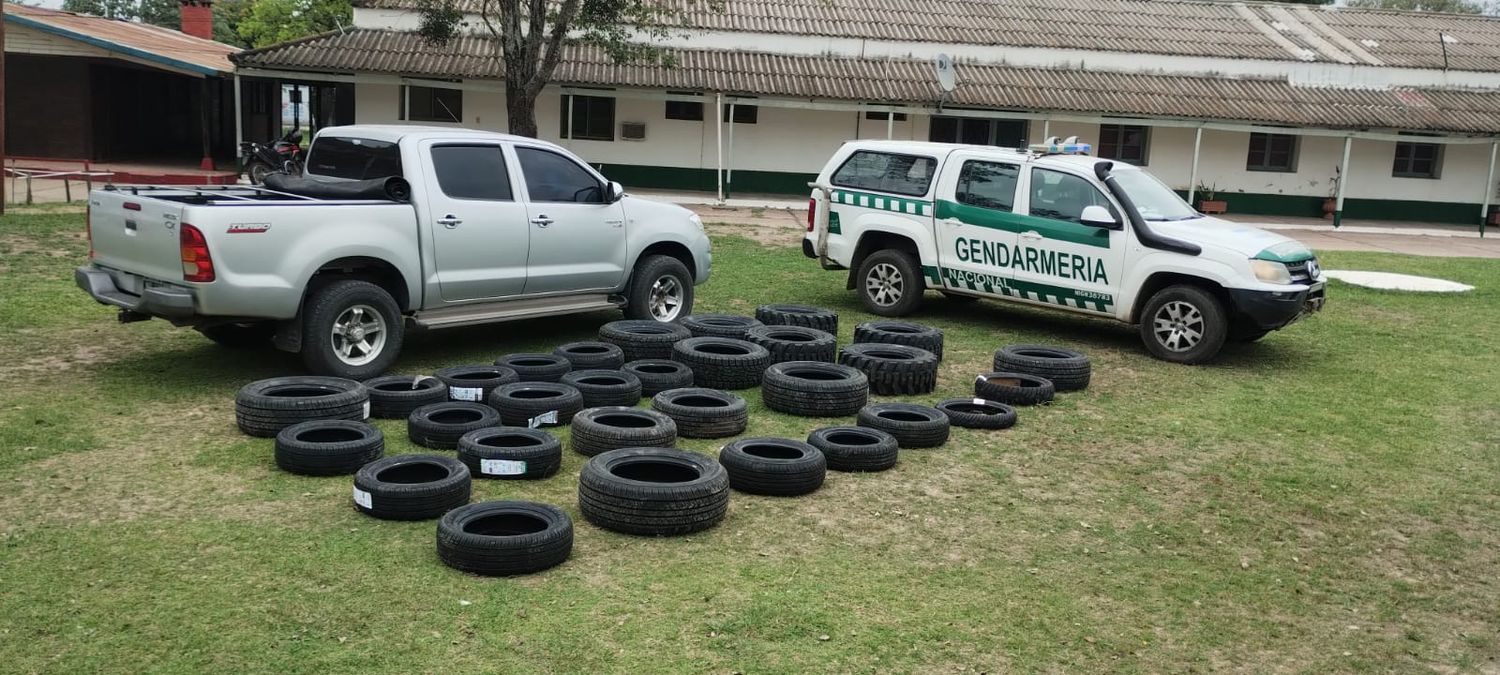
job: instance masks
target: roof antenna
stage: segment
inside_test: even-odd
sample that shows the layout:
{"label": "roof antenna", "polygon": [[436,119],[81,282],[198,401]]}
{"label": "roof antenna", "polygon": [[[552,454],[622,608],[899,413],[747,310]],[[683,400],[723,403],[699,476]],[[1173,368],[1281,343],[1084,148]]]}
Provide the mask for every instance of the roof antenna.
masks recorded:
{"label": "roof antenna", "polygon": [[943,93],[939,99],[938,111],[941,112],[949,94],[953,91],[956,85],[956,78],[955,65],[951,57],[944,53],[939,53],[934,60],[935,75],[939,86]]}
{"label": "roof antenna", "polygon": [[1445,71],[1449,69],[1449,60],[1447,46],[1448,42],[1453,39],[1440,31],[1439,34],[1443,58],[1443,68]]}

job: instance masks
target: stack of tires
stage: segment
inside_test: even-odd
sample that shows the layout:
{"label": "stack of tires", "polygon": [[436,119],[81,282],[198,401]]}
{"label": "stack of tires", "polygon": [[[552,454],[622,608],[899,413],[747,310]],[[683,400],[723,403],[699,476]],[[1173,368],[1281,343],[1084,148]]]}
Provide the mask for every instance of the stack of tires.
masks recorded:
{"label": "stack of tires", "polygon": [[727,472],[721,464],[700,454],[665,448],[622,448],[600,454],[586,463],[579,476],[578,506],[585,519],[602,528],[622,533],[649,536],[681,535],[708,529],[718,524],[727,513],[730,485]]}
{"label": "stack of tires", "polygon": [[272,378],[253,382],[242,387],[236,397],[236,422],[241,431],[251,436],[274,437],[284,428],[303,422],[315,420],[345,420],[362,421],[370,416],[368,389],[359,382],[340,378],[312,376]]}
{"label": "stack of tires", "polygon": [[840,417],[855,414],[866,405],[870,389],[868,377],[858,369],[848,366],[814,361],[796,361],[772,365],[765,372],[762,385],[762,400],[768,409],[789,414],[810,417]]}
{"label": "stack of tires", "polygon": [[627,407],[598,407],[584,410],[573,418],[570,439],[572,449],[582,455],[592,457],[611,450],[633,447],[672,447],[677,441],[677,426],[674,420],[656,411]]}
{"label": "stack of tires", "polygon": [[871,392],[881,395],[913,395],[931,393],[936,387],[939,362],[943,351],[943,333],[935,328],[907,322],[889,321],[871,321],[857,325],[854,332],[854,344],[845,347],[840,354],[839,362],[859,369],[868,376]]}

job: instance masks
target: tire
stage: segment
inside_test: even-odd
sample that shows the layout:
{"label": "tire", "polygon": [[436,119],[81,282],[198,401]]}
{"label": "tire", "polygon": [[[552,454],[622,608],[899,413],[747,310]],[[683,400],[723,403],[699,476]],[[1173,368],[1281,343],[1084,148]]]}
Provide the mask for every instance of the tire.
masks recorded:
{"label": "tire", "polygon": [[519,375],[508,367],[492,365],[465,365],[441,369],[435,372],[434,376],[448,386],[449,400],[484,403],[491,392],[501,386],[521,381]]}
{"label": "tire", "polygon": [[461,571],[483,576],[513,576],[535,573],[558,566],[570,557],[573,543],[573,523],[566,513],[556,507],[539,503],[516,501],[488,501],[462,506],[447,513],[439,520],[436,543],[437,556],[445,565]]}
{"label": "tire", "polygon": [[815,329],[831,334],[837,335],[839,318],[835,311],[806,305],[786,304],[768,304],[757,307],[755,315],[756,319],[768,326],[797,326]]}
{"label": "tire", "polygon": [[652,398],[652,406],[654,410],[670,418],[675,422],[678,435],[687,438],[711,439],[734,436],[744,432],[748,423],[748,405],[742,397],[728,392],[701,388],[681,388],[658,393]]}
{"label": "tire", "polygon": [[627,362],[645,359],[669,359],[671,355],[672,345],[681,340],[692,336],[689,330],[680,324],[647,320],[625,320],[607,323],[599,329],[599,341],[616,345],[621,349]]}
{"label": "tire", "polygon": [[677,343],[674,347],[673,360],[688,366],[694,372],[694,383],[701,387],[728,390],[748,389],[757,386],[770,361],[770,353],[764,348],[744,340],[712,337],[695,337]]}
{"label": "tire", "polygon": [[927,350],[903,345],[885,344],[853,344],[843,348],[840,355],[840,363],[859,369],[867,375],[872,393],[883,395],[911,395],[929,393],[936,389],[938,358]]}
{"label": "tire", "polygon": [[623,366],[625,359],[624,352],[619,346],[605,342],[591,341],[582,341],[561,345],[554,350],[554,354],[568,360],[572,370],[584,370],[595,369],[616,370]]}
{"label": "tire", "polygon": [[706,456],[674,449],[658,448],[626,448],[603,453],[588,461],[579,475],[579,508],[585,519],[601,528],[628,534],[648,536],[683,535],[711,528],[720,523],[727,512],[730,485],[727,472],[721,464]]}
{"label": "tire", "polygon": [[685,317],[681,322],[683,326],[687,327],[693,337],[713,337],[739,339],[743,340],[750,329],[764,325],[759,320],[749,317],[721,314],[699,314]]}
{"label": "tire", "polygon": [[1004,429],[1014,426],[1017,420],[1016,410],[1011,406],[1003,403],[977,398],[971,399],[960,398],[941,401],[934,407],[947,415],[952,425],[964,428],[993,430]]}
{"label": "tire", "polygon": [[471,477],[466,466],[453,457],[434,455],[399,455],[378,460],[364,466],[354,476],[353,499],[356,510],[374,517],[389,520],[421,520],[434,519],[469,502],[471,491]]}
{"label": "tire", "polygon": [[878,403],[867,406],[858,413],[857,424],[862,427],[874,428],[887,432],[896,439],[899,448],[907,449],[937,447],[946,443],[950,434],[950,422],[946,414],[936,408],[906,403]]}
{"label": "tire", "polygon": [[621,370],[597,370],[576,370],[564,375],[561,383],[575,387],[583,397],[583,405],[587,408],[605,406],[636,406],[642,397],[642,384],[636,376]]}
{"label": "tire", "polygon": [[[311,292],[304,302],[301,353],[305,367],[314,374],[364,380],[383,374],[395,361],[401,349],[404,337],[403,318],[399,307],[389,293],[373,283],[355,280],[339,280],[324,285]],[[336,325],[349,327],[352,332],[359,325],[380,327],[366,333],[346,333],[336,342],[332,335]],[[368,352],[351,349],[347,358],[339,354],[343,345],[368,343]],[[384,337],[366,338],[371,334]]]}
{"label": "tire", "polygon": [[366,423],[341,420],[318,420],[295,424],[277,433],[274,450],[275,462],[279,468],[290,473],[313,476],[324,476],[353,474],[366,464],[381,458],[384,453],[384,441],[382,432]]}
{"label": "tire", "polygon": [[276,329],[275,322],[255,322],[251,323],[238,323],[222,324],[196,328],[198,332],[215,343],[227,348],[239,350],[247,350],[268,347]]}
{"label": "tire", "polygon": [[878,429],[862,427],[836,426],[814,430],[808,437],[808,443],[822,452],[829,470],[848,472],[876,472],[891,469],[898,461],[898,442],[891,435]]}
{"label": "tire", "polygon": [[277,173],[277,170],[268,163],[261,161],[254,161],[247,166],[245,172],[253,185],[262,185],[269,174]]}
{"label": "tire", "polygon": [[872,321],[858,324],[855,328],[853,338],[854,344],[897,344],[920,348],[932,352],[940,362],[943,357],[944,335],[940,329],[920,324],[896,321]]}
{"label": "tire", "polygon": [[454,449],[463,435],[473,430],[501,426],[501,416],[496,410],[484,404],[468,402],[444,402],[426,405],[414,410],[408,418],[408,436],[410,441],[420,446],[437,449]]}
{"label": "tire", "polygon": [[[1156,358],[1175,363],[1194,365],[1210,361],[1219,353],[1230,331],[1223,304],[1207,291],[1191,285],[1173,285],[1160,290],[1148,300],[1140,316],[1140,335],[1148,351]],[[1174,341],[1172,324],[1174,315],[1182,320],[1182,328],[1198,331],[1197,341],[1190,344],[1191,335],[1178,333]]]}
{"label": "tire", "polygon": [[675,421],[660,412],[635,408],[612,406],[586,409],[574,417],[570,437],[570,447],[579,454],[591,457],[614,449],[630,447],[672,447],[676,444],[678,430]]}
{"label": "tire", "polygon": [[622,371],[635,375],[642,383],[642,395],[648,397],[667,390],[693,386],[693,371],[684,364],[669,360],[647,359],[629,362],[622,367]]}
{"label": "tire", "polygon": [[796,326],[768,325],[753,328],[749,330],[745,339],[766,349],[770,355],[770,364],[794,361],[812,361],[833,362],[837,356],[836,340],[834,335],[819,329]]}
{"label": "tire", "polygon": [[449,401],[448,387],[443,381],[435,377],[422,376],[389,375],[370,379],[364,382],[368,390],[372,417],[390,419],[406,419],[415,409],[428,404]]}
{"label": "tire", "polygon": [[457,458],[468,467],[472,477],[479,478],[509,480],[539,480],[555,474],[561,466],[562,456],[561,442],[552,435],[540,430],[496,427],[470,431],[460,438],[457,448]]}
{"label": "tire", "polygon": [[975,396],[982,399],[1018,406],[1038,405],[1051,402],[1055,395],[1055,388],[1050,380],[1029,374],[1010,372],[992,372],[978,376],[975,381],[974,392]]}
{"label": "tire", "polygon": [[[498,412],[503,425],[521,427],[567,425],[584,406],[582,393],[570,385],[548,382],[522,382],[503,386],[491,393],[486,403]],[[552,417],[551,413],[555,413],[555,422],[544,418]]]}
{"label": "tire", "polygon": [[1038,376],[1050,380],[1057,392],[1084,390],[1091,380],[1091,364],[1089,358],[1080,352],[1054,347],[1039,345],[1009,345],[998,350],[994,357],[994,370],[1004,372],[1019,372]]}
{"label": "tire", "polygon": [[[624,312],[627,319],[666,322],[675,321],[691,314],[694,303],[694,279],[688,267],[678,259],[664,255],[643,256],[636,264],[626,291],[626,304]],[[672,293],[658,287],[659,284],[672,286],[676,293],[676,304],[667,301]]]}
{"label": "tire", "polygon": [[842,417],[855,414],[868,403],[869,381],[864,373],[853,367],[823,362],[788,362],[773,365],[765,371],[762,386],[762,399],[767,408],[778,412],[807,417]]}
{"label": "tire", "polygon": [[368,389],[361,383],[341,378],[310,376],[272,378],[253,382],[242,387],[236,396],[236,421],[239,428],[248,435],[260,437],[275,437],[283,429],[298,423],[315,420],[339,420],[362,421],[369,417]]}
{"label": "tire", "polygon": [[516,353],[500,357],[495,360],[495,365],[507,367],[516,372],[521,382],[558,382],[565,373],[572,371],[572,365],[570,361],[556,354],[538,353]]}
{"label": "tire", "polygon": [[747,438],[727,444],[720,450],[719,461],[726,470],[731,488],[745,493],[775,496],[798,496],[816,491],[826,480],[827,462],[823,452],[805,442],[780,438]]}
{"label": "tire", "polygon": [[855,279],[855,287],[867,311],[878,316],[899,317],[911,314],[919,308],[926,288],[920,265],[913,255],[898,249],[883,249],[870,254],[860,263]]}

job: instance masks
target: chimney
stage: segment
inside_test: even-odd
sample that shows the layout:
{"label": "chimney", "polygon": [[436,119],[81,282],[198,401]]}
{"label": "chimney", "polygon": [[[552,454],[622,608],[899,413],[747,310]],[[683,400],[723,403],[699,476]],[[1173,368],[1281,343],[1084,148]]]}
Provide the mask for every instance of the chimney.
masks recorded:
{"label": "chimney", "polygon": [[213,40],[212,0],[180,0],[180,29],[183,33],[204,39]]}

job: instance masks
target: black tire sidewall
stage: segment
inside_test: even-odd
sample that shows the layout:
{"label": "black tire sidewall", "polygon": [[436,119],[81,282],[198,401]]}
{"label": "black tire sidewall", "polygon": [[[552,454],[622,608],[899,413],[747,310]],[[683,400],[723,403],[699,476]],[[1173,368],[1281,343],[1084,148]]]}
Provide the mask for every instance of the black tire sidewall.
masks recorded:
{"label": "black tire sidewall", "polygon": [[[400,309],[389,293],[372,283],[354,280],[339,280],[324,285],[311,292],[304,306],[303,329],[301,352],[305,366],[312,372],[363,381],[379,375],[388,370],[398,357],[403,343],[404,325]],[[359,366],[351,366],[340,361],[334,353],[330,334],[333,323],[343,311],[356,304],[364,304],[372,307],[381,314],[388,335],[380,353],[374,360]]]}
{"label": "black tire sidewall", "polygon": [[[1212,360],[1219,352],[1228,337],[1229,329],[1228,317],[1221,302],[1211,294],[1197,287],[1185,285],[1178,285],[1168,287],[1156,293],[1147,303],[1141,315],[1140,335],[1148,351],[1158,359],[1175,363],[1194,365]],[[1198,345],[1186,351],[1173,352],[1160,342],[1154,331],[1154,317],[1163,306],[1172,301],[1186,302],[1199,311],[1203,318],[1204,336]]]}
{"label": "black tire sidewall", "polygon": [[[896,249],[883,249],[870,254],[862,261],[857,274],[855,289],[867,311],[878,316],[891,317],[899,317],[908,315],[916,311],[921,305],[925,284],[919,263],[909,253]],[[888,307],[878,305],[868,293],[866,281],[873,268],[880,263],[888,263],[894,265],[901,274],[904,286],[901,300]]]}
{"label": "black tire sidewall", "polygon": [[674,276],[683,289],[682,306],[673,321],[676,321],[691,314],[694,302],[694,281],[688,267],[678,259],[664,255],[650,255],[642,258],[637,262],[627,289],[626,303],[624,314],[628,319],[659,321],[651,312],[649,307],[651,290],[656,281],[666,276]]}

